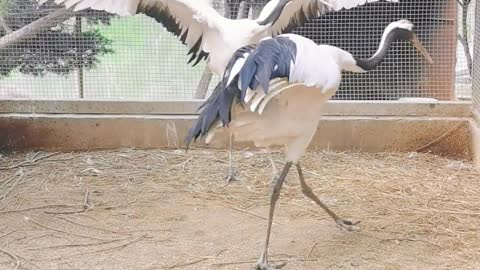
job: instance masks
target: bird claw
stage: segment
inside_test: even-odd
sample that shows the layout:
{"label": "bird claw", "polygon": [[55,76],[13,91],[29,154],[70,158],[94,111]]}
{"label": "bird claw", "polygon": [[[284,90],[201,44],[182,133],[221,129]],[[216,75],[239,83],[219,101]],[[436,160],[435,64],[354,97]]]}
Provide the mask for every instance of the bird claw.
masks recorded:
{"label": "bird claw", "polygon": [[236,177],[236,173],[233,171],[232,171],[228,173],[229,174],[225,176],[224,179],[226,183],[226,185],[229,185],[231,182],[236,181],[237,181]]}
{"label": "bird claw", "polygon": [[283,262],[279,264],[274,265],[272,264],[268,264],[266,260],[262,258],[260,258],[255,265],[255,268],[253,269],[260,270],[277,270],[283,268],[287,263],[288,262]]}
{"label": "bird claw", "polygon": [[361,222],[359,221],[354,222],[347,220],[339,219],[335,220],[335,221],[338,227],[343,230],[352,231],[359,231],[360,229],[357,225]]}

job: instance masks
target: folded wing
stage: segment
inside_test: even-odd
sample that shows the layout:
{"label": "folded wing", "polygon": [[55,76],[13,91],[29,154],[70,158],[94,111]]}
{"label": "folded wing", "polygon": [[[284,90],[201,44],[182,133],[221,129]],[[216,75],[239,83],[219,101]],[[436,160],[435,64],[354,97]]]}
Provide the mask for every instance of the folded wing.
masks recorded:
{"label": "folded wing", "polygon": [[288,79],[296,61],[297,48],[296,44],[288,38],[284,37],[278,37],[265,40],[256,45],[245,46],[235,52],[228,65],[222,80],[208,99],[200,108],[201,112],[195,126],[190,130],[186,140],[187,145],[200,136],[205,136],[211,128],[220,125],[227,126],[231,120],[231,112],[235,102],[240,103],[244,106],[248,106],[251,111],[260,113],[271,98],[284,89],[289,84]]}

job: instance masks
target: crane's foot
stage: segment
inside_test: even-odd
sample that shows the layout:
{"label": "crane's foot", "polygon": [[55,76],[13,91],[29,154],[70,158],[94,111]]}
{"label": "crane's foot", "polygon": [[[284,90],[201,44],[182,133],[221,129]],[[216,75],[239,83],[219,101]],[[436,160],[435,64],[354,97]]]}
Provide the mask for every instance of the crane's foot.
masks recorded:
{"label": "crane's foot", "polygon": [[261,265],[257,263],[254,269],[259,270],[277,270],[282,268],[286,265],[285,261],[284,263],[276,265],[263,264]]}
{"label": "crane's foot", "polygon": [[275,270],[283,268],[283,267],[288,263],[284,262],[283,263],[274,265],[267,262],[266,256],[262,255],[256,263],[254,269],[259,270]]}
{"label": "crane's foot", "polygon": [[226,183],[226,185],[230,184],[232,182],[237,180],[236,177],[236,172],[234,170],[230,170],[230,171],[224,178],[224,179]]}
{"label": "crane's foot", "polygon": [[361,222],[359,221],[354,222],[347,220],[339,219],[335,220],[335,221],[338,227],[343,230],[354,231],[358,231],[360,230],[359,226],[356,226]]}

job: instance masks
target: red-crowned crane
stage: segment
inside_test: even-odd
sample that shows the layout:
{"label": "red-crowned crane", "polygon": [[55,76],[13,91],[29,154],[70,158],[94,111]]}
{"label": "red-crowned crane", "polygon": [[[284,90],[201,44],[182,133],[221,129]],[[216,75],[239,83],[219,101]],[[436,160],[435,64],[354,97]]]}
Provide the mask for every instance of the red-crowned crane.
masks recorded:
{"label": "red-crowned crane", "polygon": [[336,93],[341,81],[342,71],[365,72],[373,69],[381,63],[392,42],[396,40],[406,40],[411,42],[428,61],[433,62],[413,31],[413,24],[406,20],[400,20],[390,24],[385,29],[377,52],[370,59],[358,59],[346,51],[336,47],[316,44],[311,40],[295,34],[286,34],[263,40],[257,45],[250,45],[237,50],[229,62],[223,77],[221,90],[213,94],[204,104],[198,121],[186,139],[187,145],[200,136],[206,136],[209,141],[218,133],[224,131],[232,133],[237,141],[251,141],[258,147],[267,147],[275,145],[285,146],[286,163],[280,175],[273,184],[266,238],[263,252],[256,265],[258,270],[276,269],[269,265],[267,254],[274,210],[282,185],[291,166],[295,164],[298,173],[303,194],[324,209],[334,220],[339,227],[350,230],[354,228],[355,223],[341,219],[325,205],[321,201],[312,191],[305,181],[299,161],[316,132],[322,109],[326,101]]}
{"label": "red-crowned crane", "polygon": [[[382,0],[272,0],[267,3],[256,20],[248,19],[236,20],[225,18],[204,1],[198,0],[53,0],[58,4],[63,4],[67,8],[77,11],[89,8],[97,10],[103,10],[115,14],[126,16],[142,13],[153,18],[160,23],[170,32],[177,36],[183,44],[187,46],[191,55],[189,62],[195,61],[193,65],[206,58],[209,70],[222,77],[229,60],[237,49],[251,44],[255,44],[265,37],[270,37],[289,32],[296,27],[303,24],[307,20],[329,12],[352,8],[361,5]],[[230,171],[227,181],[233,180],[234,173],[232,161],[232,137],[230,137]],[[48,0],[38,0],[41,5]],[[398,2],[398,0],[383,0],[389,2]]]}
{"label": "red-crowned crane", "polygon": [[[89,8],[96,10],[102,10],[115,14],[126,16],[142,13],[153,18],[160,23],[170,32],[177,36],[190,50],[191,57],[190,61],[196,61],[194,65],[203,59],[207,59],[210,70],[220,76],[223,74],[229,60],[237,49],[246,45],[258,43],[262,38],[274,36],[290,31],[295,27],[300,25],[310,18],[317,17],[328,12],[354,7],[379,0],[271,0],[263,9],[259,17],[255,20],[247,19],[236,20],[225,18],[212,7],[204,1],[198,0],[53,0],[57,4],[62,4],[67,8],[77,11]],[[49,0],[38,0],[41,5]],[[398,2],[398,0],[384,0],[391,2]]]}

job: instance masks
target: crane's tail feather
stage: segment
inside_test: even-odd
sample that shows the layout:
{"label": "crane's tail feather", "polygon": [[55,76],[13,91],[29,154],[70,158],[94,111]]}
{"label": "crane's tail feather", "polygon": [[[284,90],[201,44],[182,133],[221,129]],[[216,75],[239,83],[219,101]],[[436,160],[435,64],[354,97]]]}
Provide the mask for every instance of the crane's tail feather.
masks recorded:
{"label": "crane's tail feather", "polygon": [[220,121],[224,127],[231,121],[231,108],[235,97],[239,98],[239,92],[234,84],[224,88],[221,81],[216,87],[211,95],[201,107],[201,112],[195,125],[190,129],[185,141],[187,148],[191,143],[200,137],[206,136],[209,131],[217,121]]}
{"label": "crane's tail feather", "polygon": [[187,148],[193,140],[194,141],[200,137],[206,136],[209,131],[218,120],[224,126],[228,125],[231,120],[231,110],[235,97],[239,103],[240,101],[240,92],[238,89],[238,73],[242,67],[242,61],[245,61],[249,54],[255,50],[256,45],[250,45],[241,48],[235,52],[230,60],[221,82],[218,83],[211,95],[199,108],[200,114],[197,121],[194,126],[190,129],[185,141]]}
{"label": "crane's tail feather", "polygon": [[[279,37],[263,40],[257,45],[251,45],[243,47],[236,51],[230,60],[224,73],[222,81],[217,85],[211,95],[200,107],[201,112],[195,125],[190,129],[185,141],[188,149],[190,143],[200,137],[206,136],[211,128],[217,128],[216,123],[220,123],[224,127],[230,123],[232,106],[235,100],[243,105],[248,105],[252,111],[257,109],[262,103],[264,99],[269,101],[269,90],[270,84],[279,86],[283,85],[287,82],[296,59],[297,47],[294,41],[286,37]],[[271,81],[276,78],[282,79],[278,80]],[[261,87],[264,92],[259,92]],[[249,94],[248,98],[245,97]]]}

